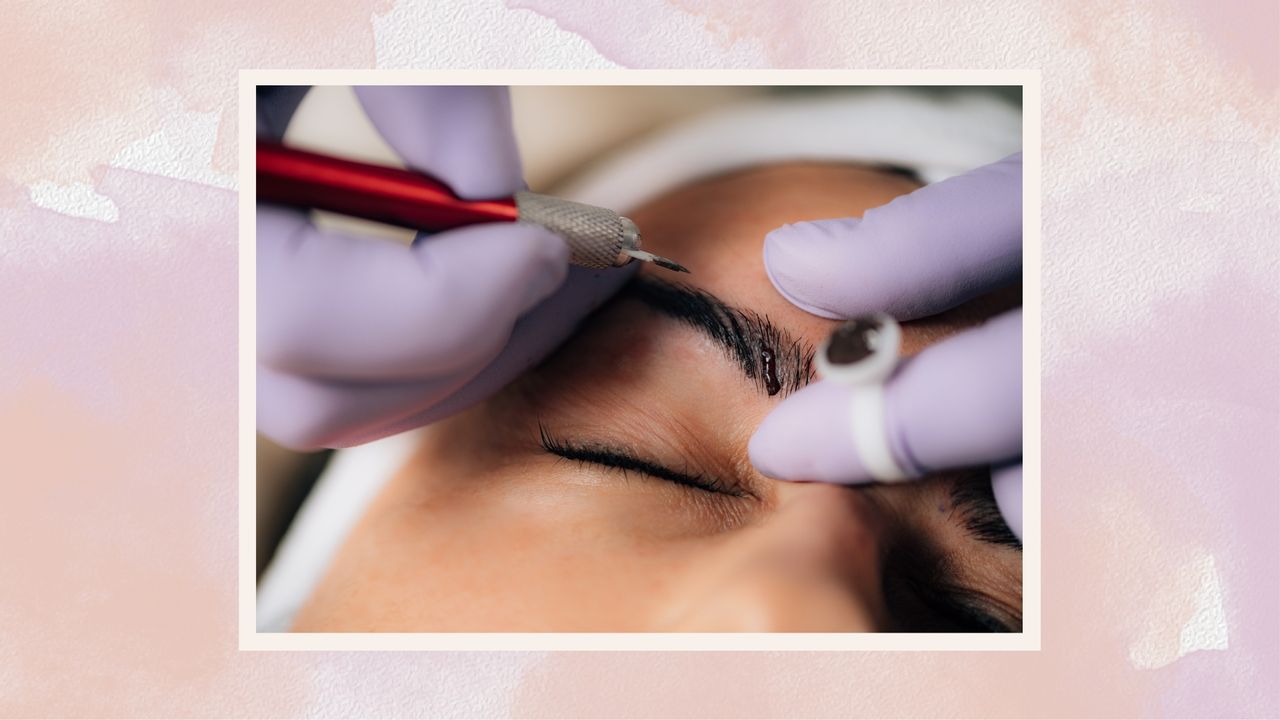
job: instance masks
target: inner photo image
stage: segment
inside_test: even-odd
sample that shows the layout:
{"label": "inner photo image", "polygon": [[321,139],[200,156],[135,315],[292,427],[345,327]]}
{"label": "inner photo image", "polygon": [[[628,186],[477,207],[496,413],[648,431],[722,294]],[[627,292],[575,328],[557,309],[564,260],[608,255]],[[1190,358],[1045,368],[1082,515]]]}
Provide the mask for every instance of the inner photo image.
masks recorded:
{"label": "inner photo image", "polygon": [[256,90],[257,632],[882,632],[1017,633],[1022,631],[1022,116],[1020,87],[259,86]]}

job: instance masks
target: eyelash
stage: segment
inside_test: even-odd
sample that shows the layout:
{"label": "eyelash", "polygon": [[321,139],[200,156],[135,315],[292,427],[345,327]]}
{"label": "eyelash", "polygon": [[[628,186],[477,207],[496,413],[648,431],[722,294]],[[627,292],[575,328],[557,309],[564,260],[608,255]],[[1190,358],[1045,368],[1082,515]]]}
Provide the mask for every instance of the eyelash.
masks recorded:
{"label": "eyelash", "polygon": [[581,464],[588,464],[621,472],[625,476],[627,472],[634,471],[651,477],[705,492],[736,497],[751,497],[744,490],[729,485],[718,479],[699,474],[693,475],[683,472],[678,472],[654,462],[637,458],[627,450],[595,444],[575,444],[554,438],[543,425],[539,423],[540,446],[548,453]]}

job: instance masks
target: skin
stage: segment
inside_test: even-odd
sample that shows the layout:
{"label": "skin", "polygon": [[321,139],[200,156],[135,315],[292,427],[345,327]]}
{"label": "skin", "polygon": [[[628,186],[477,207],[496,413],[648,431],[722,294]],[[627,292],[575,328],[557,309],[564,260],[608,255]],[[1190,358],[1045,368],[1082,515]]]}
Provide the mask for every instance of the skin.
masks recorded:
{"label": "skin", "polygon": [[[773,481],[756,472],[747,459],[747,440],[780,397],[762,393],[708,338],[623,297],[602,308],[560,352],[489,401],[427,429],[417,455],[391,479],[348,539],[296,622],[297,631],[865,631],[921,628],[909,620],[930,615],[904,578],[947,581],[983,594],[994,615],[1012,629],[1020,628],[1021,552],[977,540],[962,529],[949,494],[956,474],[903,485],[851,487]],[[776,293],[764,273],[760,249],[765,233],[786,222],[859,215],[918,186],[902,175],[850,165],[784,164],[725,175],[678,189],[629,214],[645,232],[645,248],[690,267],[690,277],[647,266],[641,272],[706,290],[731,305],[755,311],[815,347],[837,323],[804,313]],[[539,423],[560,442],[616,444],[665,467],[713,477],[739,495],[717,494],[655,478],[555,457],[540,447]],[[908,355],[1018,303],[1020,287],[904,327],[903,353]]]}

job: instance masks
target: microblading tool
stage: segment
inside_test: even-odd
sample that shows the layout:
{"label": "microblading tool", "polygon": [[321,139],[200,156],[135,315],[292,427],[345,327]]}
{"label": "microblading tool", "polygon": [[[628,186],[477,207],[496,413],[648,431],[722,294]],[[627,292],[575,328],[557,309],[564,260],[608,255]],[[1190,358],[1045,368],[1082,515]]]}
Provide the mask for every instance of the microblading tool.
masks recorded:
{"label": "microblading tool", "polygon": [[526,222],[540,225],[563,237],[570,248],[570,263],[589,268],[605,268],[625,265],[635,260],[649,262],[672,271],[689,273],[682,265],[640,249],[640,232],[634,222],[607,209],[523,190],[510,197],[482,200],[467,200],[457,197],[448,186],[429,176],[408,170],[353,161],[287,147],[279,143],[258,140],[256,151],[257,200],[323,210],[424,231],[441,231],[474,224],[497,222]]}

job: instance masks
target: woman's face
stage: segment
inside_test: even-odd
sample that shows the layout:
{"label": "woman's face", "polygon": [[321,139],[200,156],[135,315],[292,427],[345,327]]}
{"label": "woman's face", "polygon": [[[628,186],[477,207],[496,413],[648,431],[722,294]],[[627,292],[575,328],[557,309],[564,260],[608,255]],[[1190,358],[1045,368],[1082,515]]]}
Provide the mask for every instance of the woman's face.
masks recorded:
{"label": "woman's face", "polygon": [[[551,359],[487,402],[428,429],[416,457],[394,476],[354,530],[296,622],[298,631],[730,631],[1019,630],[1021,626],[1021,553],[995,508],[986,471],[960,472],[905,485],[850,487],[774,481],[755,472],[747,457],[748,440],[769,409],[811,378],[811,351],[836,324],[794,308],[773,289],[763,270],[761,250],[764,233],[786,222],[861,214],[917,187],[901,174],[843,165],[789,164],[736,173],[679,189],[629,214],[644,232],[645,248],[689,266],[691,276],[648,267]],[[907,355],[1018,303],[1019,288],[904,327],[903,352]]]}

